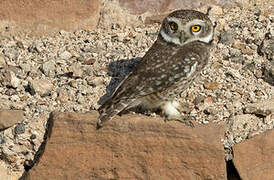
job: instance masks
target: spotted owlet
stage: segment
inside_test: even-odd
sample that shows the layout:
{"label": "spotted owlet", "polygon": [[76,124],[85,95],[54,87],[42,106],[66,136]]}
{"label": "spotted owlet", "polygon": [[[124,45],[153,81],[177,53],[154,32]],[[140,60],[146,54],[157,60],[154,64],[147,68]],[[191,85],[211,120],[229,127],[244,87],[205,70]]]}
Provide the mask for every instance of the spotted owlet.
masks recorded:
{"label": "spotted owlet", "polygon": [[181,112],[182,106],[176,99],[185,89],[189,87],[192,83],[199,75],[208,62],[209,56],[209,52],[213,40],[214,28],[212,23],[207,14],[192,10],[178,10],[171,13],[163,20],[157,39],[141,60],[133,71],[122,81],[113,94],[98,110],[100,115],[98,120],[97,127],[101,127],[106,122],[122,111],[130,109],[138,106],[148,110],[160,110],[167,120],[171,120],[186,121]]}

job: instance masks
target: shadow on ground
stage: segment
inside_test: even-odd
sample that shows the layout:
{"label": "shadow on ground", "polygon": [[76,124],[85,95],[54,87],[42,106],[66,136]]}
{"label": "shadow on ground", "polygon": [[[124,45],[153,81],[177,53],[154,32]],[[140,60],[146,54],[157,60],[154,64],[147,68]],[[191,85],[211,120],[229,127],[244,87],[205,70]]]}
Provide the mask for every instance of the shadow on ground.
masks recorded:
{"label": "shadow on ground", "polygon": [[106,90],[106,94],[101,97],[98,102],[98,104],[102,105],[113,93],[116,89],[118,85],[122,82],[129,73],[133,71],[137,64],[141,59],[141,57],[136,57],[138,58],[128,59],[124,59],[116,61],[113,62],[109,64],[108,69],[108,75],[110,75],[112,77],[110,82],[108,86],[107,84]]}

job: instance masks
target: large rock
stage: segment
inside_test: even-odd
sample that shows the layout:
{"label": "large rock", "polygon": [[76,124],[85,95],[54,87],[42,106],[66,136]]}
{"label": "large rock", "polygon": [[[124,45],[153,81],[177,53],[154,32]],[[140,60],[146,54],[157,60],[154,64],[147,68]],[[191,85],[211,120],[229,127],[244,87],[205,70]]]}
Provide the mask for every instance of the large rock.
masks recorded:
{"label": "large rock", "polygon": [[49,0],[31,0],[33,1],[25,0],[0,0],[0,21],[6,21],[15,22],[25,27],[30,28],[33,32],[38,31],[39,33],[62,29],[66,30],[89,29],[94,29],[97,25],[99,17],[99,0],[61,0],[57,1]]}
{"label": "large rock", "polygon": [[124,0],[117,0],[119,1],[119,5],[125,10],[131,14],[144,16],[144,19],[145,23],[154,23],[156,22],[161,23],[162,19],[169,13],[172,11],[179,9],[193,9],[197,10],[198,9],[203,12],[207,12],[206,11],[208,7],[212,7],[211,11],[210,16],[213,16],[217,14],[219,15],[223,13],[222,8],[229,8],[237,6],[241,6],[245,3],[248,3],[248,0],[244,0],[240,1],[236,0],[160,0],[162,1],[156,0],[130,0],[132,1]]}
{"label": "large rock", "polygon": [[141,14],[146,12],[157,13],[161,13],[166,12],[177,9],[192,9],[200,7],[204,5],[206,5],[212,2],[211,0],[164,0],[158,1],[160,0],[130,0],[132,1],[124,0],[119,0],[119,4],[124,8],[128,9],[132,14]]}
{"label": "large rock", "polygon": [[273,142],[274,135],[274,131],[272,130],[263,134],[250,139],[243,142],[234,146],[233,149],[234,155],[233,162],[239,174],[243,180],[256,180],[260,179],[265,180],[273,180],[274,170],[274,140]]}
{"label": "large rock", "polygon": [[21,110],[0,110],[0,130],[2,130],[10,127],[19,122],[23,121],[24,119],[24,112]]}
{"label": "large rock", "polygon": [[37,165],[33,167],[25,177],[32,180],[51,179],[206,179],[223,180],[226,176],[225,169],[224,152],[221,140],[224,135],[224,125],[220,124],[212,124],[205,126],[196,125],[195,128],[188,127],[181,123],[177,122],[165,122],[159,118],[151,118],[141,115],[124,115],[109,122],[100,130],[96,130],[97,113],[92,112],[87,114],[65,113],[52,113],[49,123],[50,129],[49,137],[46,144],[44,152]]}

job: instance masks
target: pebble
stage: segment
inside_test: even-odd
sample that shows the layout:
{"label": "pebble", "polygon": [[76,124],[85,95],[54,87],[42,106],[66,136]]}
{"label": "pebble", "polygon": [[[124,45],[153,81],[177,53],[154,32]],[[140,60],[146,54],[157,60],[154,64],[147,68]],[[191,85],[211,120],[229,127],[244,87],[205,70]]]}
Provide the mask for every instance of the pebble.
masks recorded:
{"label": "pebble", "polygon": [[195,106],[196,105],[197,105],[204,101],[205,97],[204,97],[200,95],[196,97],[195,97],[193,102]]}
{"label": "pebble", "polygon": [[78,77],[79,78],[83,76],[83,71],[80,64],[76,63],[74,64],[72,64],[69,68],[69,72],[72,72],[73,73],[73,77]]}
{"label": "pebble", "polygon": [[66,51],[65,51],[63,52],[62,52],[59,56],[61,59],[66,60],[70,59],[72,56],[70,52]]}
{"label": "pebble", "polygon": [[31,71],[31,65],[29,64],[20,64],[20,68],[25,72],[27,73],[27,72]]}
{"label": "pebble", "polygon": [[93,65],[96,61],[96,59],[92,58],[87,60],[82,64],[87,65]]}
{"label": "pebble", "polygon": [[17,88],[18,87],[20,83],[20,79],[17,78],[15,74],[15,72],[14,74],[11,70],[10,72],[10,84],[13,88]]}
{"label": "pebble", "polygon": [[23,123],[19,123],[15,126],[14,130],[14,134],[16,135],[23,134],[25,131],[25,124]]}
{"label": "pebble", "polygon": [[50,77],[54,77],[55,73],[55,64],[54,60],[50,60],[46,62],[41,66],[42,73],[43,72],[46,76]]}
{"label": "pebble", "polygon": [[6,65],[6,63],[4,58],[1,54],[0,57],[0,69],[5,67]]}
{"label": "pebble", "polygon": [[204,83],[204,88],[210,90],[215,90],[219,88],[219,83],[217,82],[208,82]]}
{"label": "pebble", "polygon": [[0,144],[5,144],[7,140],[6,137],[7,136],[1,135],[0,136]]}
{"label": "pebble", "polygon": [[49,95],[54,87],[53,88],[53,84],[49,80],[45,79],[36,79],[29,81],[29,86],[32,92],[33,90],[33,92],[38,94],[42,97]]}

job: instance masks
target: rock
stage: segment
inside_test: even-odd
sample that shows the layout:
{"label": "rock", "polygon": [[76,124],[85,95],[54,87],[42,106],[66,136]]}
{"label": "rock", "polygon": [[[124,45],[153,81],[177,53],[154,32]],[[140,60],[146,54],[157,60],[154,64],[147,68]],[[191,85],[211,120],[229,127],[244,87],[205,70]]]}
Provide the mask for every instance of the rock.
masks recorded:
{"label": "rock", "polygon": [[234,40],[233,47],[237,49],[241,50],[241,51],[243,54],[252,55],[254,51],[247,46],[247,45],[243,43],[238,40]]}
{"label": "rock", "polygon": [[[99,18],[100,0],[82,0],[58,1],[46,0],[42,2],[38,0],[34,0],[30,2],[27,0],[23,0],[19,2],[15,0],[11,0],[9,1],[1,1],[0,4],[0,20],[11,21],[7,24],[13,24],[12,22],[15,22],[20,25],[25,29],[37,34],[56,32],[62,29],[62,30],[73,31],[79,29],[88,29],[90,30],[96,28]],[[32,10],[35,9],[35,11]]]}
{"label": "rock", "polygon": [[93,65],[96,61],[96,59],[92,58],[91,58],[87,60],[82,64],[87,65]]}
{"label": "rock", "polygon": [[0,113],[0,130],[2,130],[10,127],[19,122],[20,122],[24,120],[24,112],[21,110],[1,110]]}
{"label": "rock", "polygon": [[36,79],[29,81],[29,86],[32,92],[37,93],[41,96],[46,96],[50,94],[53,88],[53,85],[49,80],[45,79]]}
{"label": "rock", "polygon": [[274,144],[273,140],[274,136],[274,130],[269,131],[262,134],[254,137],[234,146],[233,151],[234,155],[233,162],[240,176],[244,180],[256,180],[260,179],[267,180],[272,180],[274,172]]}
{"label": "rock", "polygon": [[217,109],[213,107],[209,106],[205,108],[204,111],[205,114],[210,115],[208,114],[214,115],[218,114],[218,109]]}
{"label": "rock", "polygon": [[64,103],[68,101],[69,99],[67,91],[61,90],[58,92],[58,98],[57,96],[56,100],[61,102]]}
{"label": "rock", "polygon": [[13,72],[10,72],[11,77],[10,82],[10,83],[13,88],[17,88],[18,87],[20,83],[20,78],[19,80]]}
{"label": "rock", "polygon": [[39,158],[39,163],[32,168],[26,176],[30,179],[62,179],[65,177],[69,179],[159,179],[218,179],[222,180],[226,178],[224,156],[224,152],[221,140],[224,134],[224,124],[211,124],[207,126],[198,125],[193,129],[181,123],[173,121],[165,122],[159,118],[151,118],[141,115],[125,115],[115,118],[109,122],[100,130],[96,130],[97,112],[93,111],[86,114],[66,113],[52,113],[49,123],[50,131],[43,155]]}
{"label": "rock", "polygon": [[20,83],[20,79],[17,78],[15,74],[12,70],[7,70],[3,72],[4,78],[3,77],[4,85],[8,87],[16,88],[18,87]]}
{"label": "rock", "polygon": [[156,15],[151,15],[146,17],[144,23],[146,24],[161,23],[162,23],[163,19],[169,14],[167,13],[162,13],[164,14]]}
{"label": "rock", "polygon": [[22,48],[20,49],[24,49],[24,45],[23,42],[19,41],[16,42],[17,47]]}
{"label": "rock", "polygon": [[34,53],[38,52],[36,53],[41,53],[43,50],[45,48],[43,43],[39,41],[35,41],[28,47],[28,51]]}
{"label": "rock", "polygon": [[266,58],[270,61],[274,60],[274,37],[271,38],[273,39],[265,39],[261,45],[258,50],[261,54],[266,56]]}
{"label": "rock", "polygon": [[46,76],[50,77],[54,77],[55,73],[55,64],[54,60],[50,60],[46,62],[41,66],[41,70]]}
{"label": "rock", "polygon": [[[174,10],[179,9],[196,9],[205,6],[209,6],[215,3],[210,0],[195,0],[191,1],[187,0],[164,0],[160,1],[156,0],[145,0],[147,1],[139,0],[134,0],[130,1],[126,0],[108,1],[106,0],[101,4],[103,4],[100,12],[101,14],[100,18],[100,22],[103,26],[110,27],[117,24],[121,27],[127,27],[130,25],[136,26],[140,25],[144,23],[146,24],[155,23],[155,22],[160,23],[167,14]],[[219,10],[214,10],[214,12],[219,13]]]}
{"label": "rock", "polygon": [[246,139],[247,137],[251,137],[254,130],[255,131],[257,129],[259,122],[263,121],[259,118],[253,115],[248,114],[244,114],[242,115],[237,115],[232,117],[231,120],[231,124],[229,128],[229,131],[234,138],[234,142],[237,143],[241,142],[241,141]]}
{"label": "rock", "polygon": [[61,59],[66,60],[70,59],[72,56],[72,54],[70,52],[66,51],[65,51],[61,53],[60,52],[59,56]]}
{"label": "rock", "polygon": [[6,63],[4,58],[1,54],[0,57],[0,69],[5,67],[6,65]]}
{"label": "rock", "polygon": [[83,72],[82,68],[80,64],[75,63],[73,64],[69,67],[69,72],[72,72],[73,73],[73,77],[82,77],[83,73]]}
{"label": "rock", "polygon": [[20,68],[25,72],[27,72],[31,71],[31,67],[30,64],[20,64]]}
{"label": "rock", "polygon": [[215,82],[205,82],[204,84],[204,88],[210,90],[214,90],[218,89],[219,85],[219,83]]}
{"label": "rock", "polygon": [[100,77],[95,77],[97,78],[91,77],[87,77],[86,81],[87,79],[87,84],[88,84],[94,87],[102,86],[104,83],[104,78]]}
{"label": "rock", "polygon": [[145,0],[147,1],[139,0],[134,0],[130,1],[126,0],[119,0],[119,3],[121,7],[126,9],[132,14],[142,14],[146,12],[149,13],[157,14],[171,11],[177,9],[194,9],[200,7],[204,5],[208,5],[212,2],[208,0],[194,0],[190,1],[186,0],[165,0],[161,1],[155,0]]}
{"label": "rock", "polygon": [[18,135],[19,134],[23,134],[25,131],[25,127],[24,123],[19,123],[19,125],[18,123],[14,129],[14,134]]}
{"label": "rock", "polygon": [[194,105],[197,105],[204,101],[205,97],[200,95],[196,96],[198,97],[195,97],[193,101]]}
{"label": "rock", "polygon": [[236,6],[242,7],[245,3],[248,3],[248,1],[231,0],[230,0],[217,0],[216,3],[222,7],[227,8],[232,8]]}
{"label": "rock", "polygon": [[273,98],[259,102],[250,104],[247,105],[245,109],[245,113],[251,114],[255,114],[261,116],[267,116],[271,114],[274,114],[274,98]]}
{"label": "rock", "polygon": [[5,94],[9,96],[16,95],[17,93],[17,91],[15,89],[11,88],[10,88],[6,90]]}
{"label": "rock", "polygon": [[6,136],[2,135],[0,135],[0,144],[5,144],[7,140]]}
{"label": "rock", "polygon": [[263,79],[271,85],[274,86],[274,63],[273,61],[263,67],[262,69],[263,73]]}

